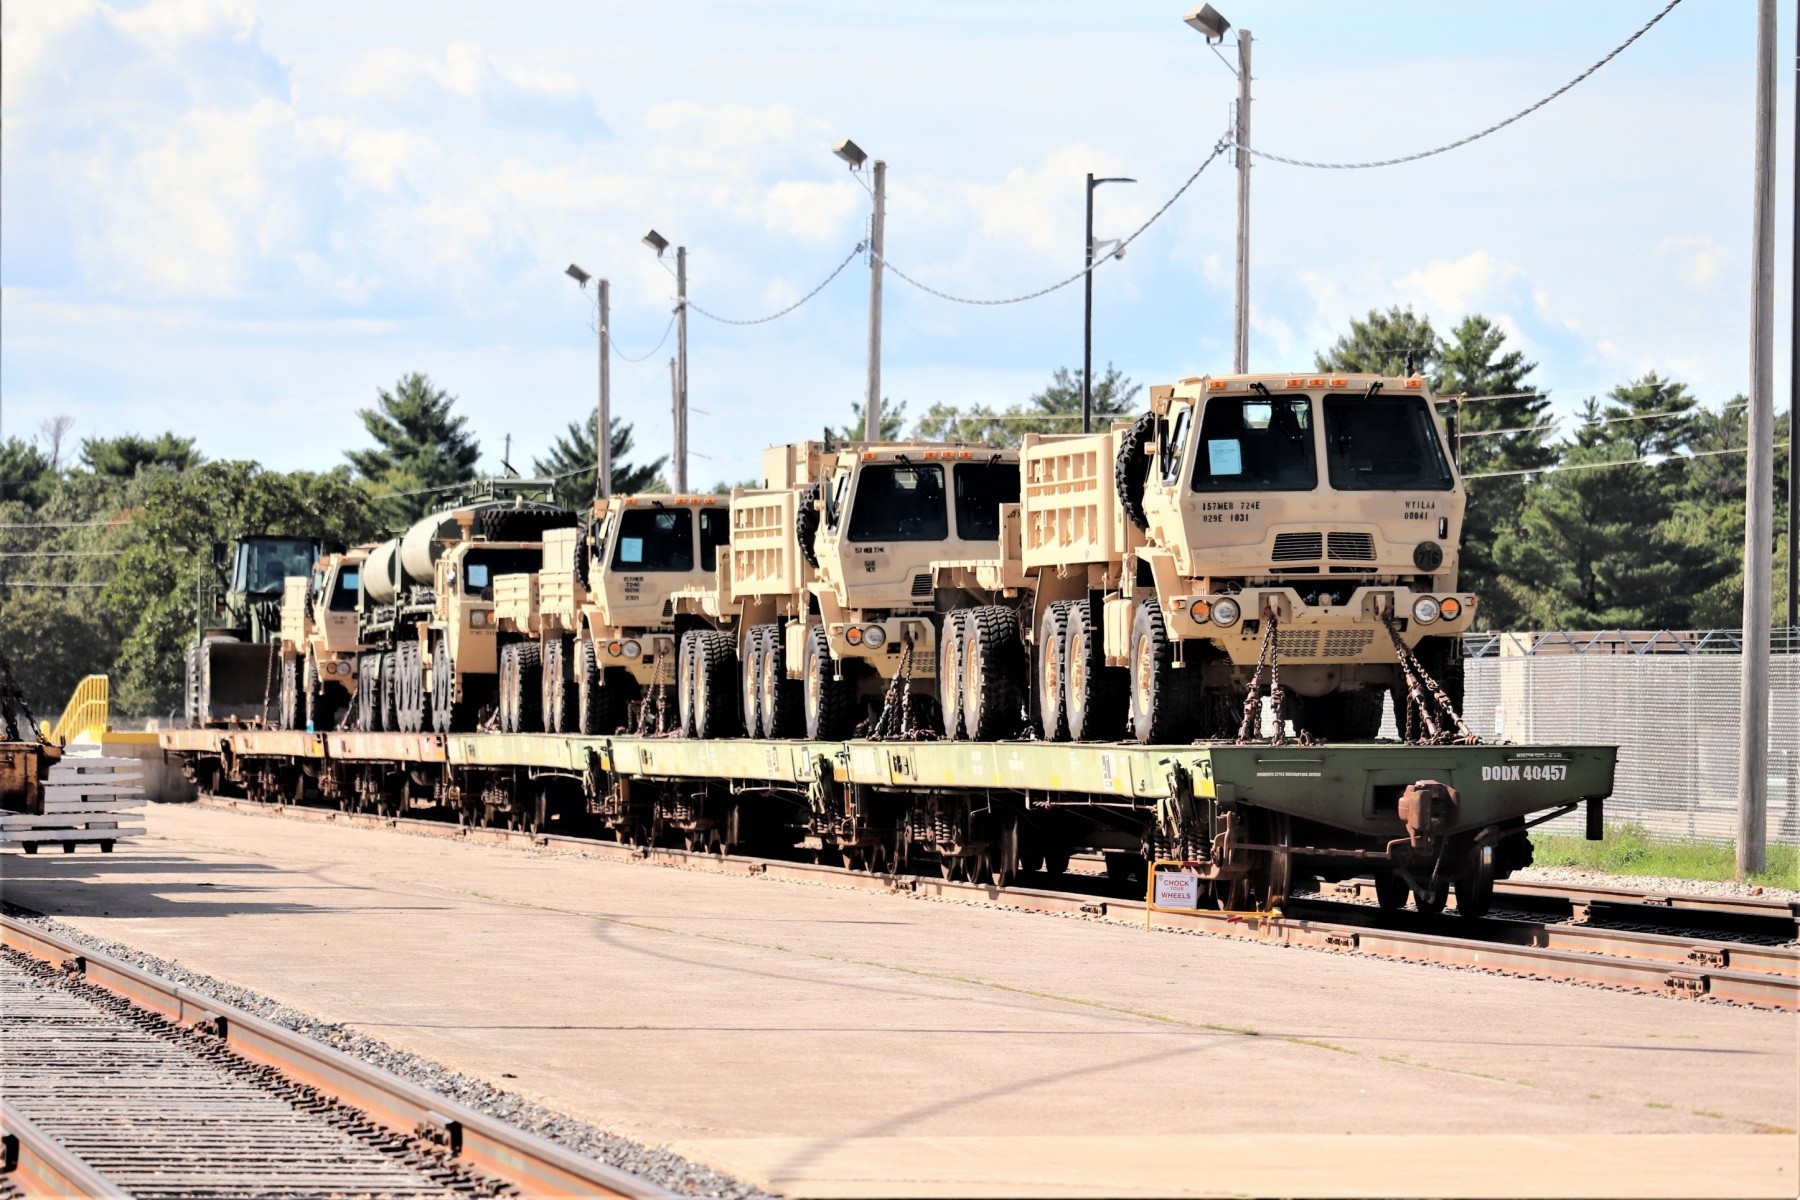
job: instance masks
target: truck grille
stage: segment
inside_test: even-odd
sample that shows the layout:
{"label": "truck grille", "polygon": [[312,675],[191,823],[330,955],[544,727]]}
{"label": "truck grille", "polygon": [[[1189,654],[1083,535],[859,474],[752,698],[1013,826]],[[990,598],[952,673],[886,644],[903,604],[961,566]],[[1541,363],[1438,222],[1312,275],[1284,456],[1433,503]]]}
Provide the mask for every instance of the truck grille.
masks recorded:
{"label": "truck grille", "polygon": [[933,594],[933,584],[932,577],[928,572],[914,575],[911,586],[911,596],[915,599],[930,598]]}
{"label": "truck grille", "polygon": [[1372,534],[1366,533],[1331,532],[1327,540],[1328,558],[1335,560],[1350,560],[1371,561],[1375,558]]}
{"label": "truck grille", "polygon": [[1307,533],[1283,533],[1276,536],[1272,557],[1274,562],[1288,562],[1320,559],[1322,550],[1322,535],[1317,532]]}

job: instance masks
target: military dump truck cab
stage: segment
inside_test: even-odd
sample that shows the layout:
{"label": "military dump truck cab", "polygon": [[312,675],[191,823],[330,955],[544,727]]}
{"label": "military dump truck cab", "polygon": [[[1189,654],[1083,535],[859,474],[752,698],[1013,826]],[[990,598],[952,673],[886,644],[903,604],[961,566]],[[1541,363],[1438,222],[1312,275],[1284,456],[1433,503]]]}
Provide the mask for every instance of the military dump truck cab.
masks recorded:
{"label": "military dump truck cab", "polygon": [[[1002,509],[1018,497],[1017,453],[1009,450],[934,443],[856,443],[832,448],[810,441],[765,452],[765,488],[737,490],[732,496],[730,550],[713,587],[677,594],[678,649],[678,687],[682,730],[692,736],[843,737],[867,716],[875,728],[884,717],[941,726],[956,700],[943,698],[944,629],[960,629],[964,611],[991,604],[993,593],[958,575],[959,565],[993,561],[1000,553]],[[960,677],[961,659],[950,660],[951,684]]]}
{"label": "military dump truck cab", "polygon": [[650,494],[597,500],[590,521],[581,527],[546,531],[538,574],[502,577],[498,610],[501,663],[500,724],[507,731],[615,733],[625,724],[633,701],[661,699],[671,720],[675,709],[675,593],[710,586],[729,535],[729,509],[725,497],[709,494]]}
{"label": "military dump truck cab", "polygon": [[550,492],[547,480],[489,480],[473,498],[422,518],[401,536],[376,546],[359,570],[358,637],[364,648],[357,659],[356,727],[365,731],[470,732],[498,701],[498,595],[500,578],[540,570],[544,532],[573,525],[577,518],[570,510],[530,498]]}
{"label": "military dump truck cab", "polygon": [[308,576],[326,546],[319,538],[272,535],[251,535],[214,546],[210,564],[202,569],[198,590],[197,635],[186,656],[185,711],[190,724],[197,727],[268,721],[276,712],[278,677],[276,659],[286,581],[289,576]]}
{"label": "military dump truck cab", "polygon": [[[1203,376],[1152,389],[1149,415],[1098,437],[1027,438],[1021,565],[1038,583],[1039,612],[1064,605],[1051,623],[1080,628],[1076,646],[1065,631],[1060,664],[1039,653],[1040,706],[1047,734],[1085,738],[1128,733],[1142,742],[1178,742],[1234,734],[1260,663],[1278,666],[1290,718],[1317,739],[1352,740],[1375,736],[1383,714],[1383,699],[1404,685],[1395,637],[1461,702],[1455,650],[1476,612],[1477,598],[1456,588],[1465,496],[1432,398],[1422,379],[1355,374]],[[1084,588],[1069,589],[1067,578],[1085,572]],[[1403,690],[1394,711],[1406,719]]]}
{"label": "military dump truck cab", "polygon": [[307,576],[291,576],[286,580],[281,612],[279,712],[276,723],[282,729],[334,730],[347,714],[356,690],[358,655],[365,648],[359,637],[357,607],[360,590],[360,571],[374,545],[322,557]]}

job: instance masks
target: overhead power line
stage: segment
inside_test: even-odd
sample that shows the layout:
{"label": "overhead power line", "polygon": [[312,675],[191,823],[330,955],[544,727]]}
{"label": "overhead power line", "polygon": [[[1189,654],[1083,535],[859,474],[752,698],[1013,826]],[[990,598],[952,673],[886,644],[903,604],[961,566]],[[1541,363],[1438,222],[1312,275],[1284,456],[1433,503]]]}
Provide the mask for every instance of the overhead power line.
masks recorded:
{"label": "overhead power line", "polygon": [[[1692,408],[1685,408],[1649,413],[1617,416],[1576,423],[1572,428],[1588,428],[1660,418],[1699,415],[1705,411]],[[1556,422],[1505,429],[1473,431],[1456,435],[1460,439],[1533,432],[1546,432],[1554,429]],[[1720,415],[1746,406],[1747,401],[1724,404],[1720,411]]]}
{"label": "overhead power line", "polygon": [[719,323],[737,326],[749,326],[771,322],[796,310],[817,295],[839,275],[866,247],[866,243],[859,242],[827,276],[807,293],[783,309],[765,316],[749,319],[733,319],[710,312],[689,299],[687,305],[699,314]]}
{"label": "overhead power line", "polygon": [[24,581],[0,580],[0,588],[36,587],[53,588],[103,588],[106,584],[95,582],[65,581]]}
{"label": "overhead power line", "polygon": [[[1466,480],[1488,478],[1542,475],[1634,465],[1682,462],[1697,458],[1747,453],[1748,447],[1735,447],[1723,449],[1691,451],[1686,454],[1653,455],[1635,458],[1592,463],[1568,463],[1528,469],[1475,473],[1462,476]],[[1786,441],[1776,444],[1775,449],[1786,448]]]}
{"label": "overhead power line", "polygon": [[0,529],[59,529],[88,528],[123,525],[131,523],[128,517],[102,520],[71,522],[40,522],[0,523]]}
{"label": "overhead power line", "polygon": [[0,551],[0,558],[60,558],[83,557],[117,557],[123,554],[124,550],[77,550],[73,551],[51,550],[39,550],[37,551]]}
{"label": "overhead power line", "polygon": [[1114,258],[1121,257],[1124,250],[1166,213],[1200,176],[1229,146],[1229,134],[1215,145],[1212,152],[1176,190],[1165,203],[1112,251],[1092,264],[1050,285],[1021,295],[995,299],[961,297],[940,290],[913,278],[884,256],[880,256],[884,266],[913,287],[943,300],[971,306],[1003,306],[1035,299],[1078,281]]}
{"label": "overhead power line", "polygon": [[1673,10],[1682,0],[1670,1],[1647,22],[1598,61],[1557,89],[1525,108],[1502,120],[1477,132],[1435,148],[1387,159],[1355,162],[1330,162],[1306,160],[1283,156],[1232,141],[1233,147],[1255,157],[1292,166],[1317,169],[1352,170],[1392,166],[1420,160],[1462,147],[1499,131],[1546,106],[1597,72],[1639,39]]}
{"label": "overhead power line", "polygon": [[675,325],[676,317],[672,312],[670,319],[657,343],[646,353],[636,357],[623,354],[617,350],[616,342],[612,341],[609,333],[609,347],[612,353],[622,361],[630,363],[636,363],[644,361],[657,353],[666,342]]}

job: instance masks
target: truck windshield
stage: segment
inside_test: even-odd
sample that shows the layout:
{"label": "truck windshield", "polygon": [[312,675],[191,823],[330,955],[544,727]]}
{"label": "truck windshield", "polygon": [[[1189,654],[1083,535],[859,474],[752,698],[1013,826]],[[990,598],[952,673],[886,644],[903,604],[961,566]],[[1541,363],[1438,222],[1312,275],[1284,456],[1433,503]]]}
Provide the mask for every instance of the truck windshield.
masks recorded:
{"label": "truck windshield", "polygon": [[516,548],[508,550],[477,549],[469,552],[462,562],[463,590],[465,594],[492,600],[494,580],[499,576],[513,574],[534,574],[542,571],[543,555],[541,548]]}
{"label": "truck windshield", "polygon": [[1312,490],[1318,485],[1310,400],[1305,397],[1252,397],[1214,397],[1207,401],[1195,458],[1193,489],[1199,492],[1290,491]]}
{"label": "truck windshield", "polygon": [[305,539],[273,538],[257,538],[239,543],[233,572],[232,591],[254,595],[278,595],[283,591],[285,578],[289,576],[308,577],[311,573],[319,551],[315,542]]}
{"label": "truck windshield", "polygon": [[349,565],[340,569],[334,582],[328,604],[328,610],[341,612],[354,610],[357,600],[360,574],[359,565]]}
{"label": "truck windshield", "polygon": [[689,511],[682,509],[630,508],[619,514],[612,558],[612,569],[629,573],[691,571],[694,566],[692,523]]}
{"label": "truck windshield", "polygon": [[941,541],[949,537],[942,466],[868,465],[860,472],[847,537],[857,542],[902,541]]}
{"label": "truck windshield", "polygon": [[702,570],[708,572],[716,571],[718,550],[730,542],[730,517],[728,508],[706,508],[698,511]]}
{"label": "truck windshield", "polygon": [[999,509],[1002,504],[1019,502],[1020,495],[1020,474],[1017,462],[1003,463],[960,463],[954,467],[955,504],[958,535],[962,540],[975,541],[996,540],[999,535]]}
{"label": "truck windshield", "polygon": [[1329,481],[1335,490],[1450,490],[1454,481],[1426,401],[1421,396],[1326,396],[1323,406]]}

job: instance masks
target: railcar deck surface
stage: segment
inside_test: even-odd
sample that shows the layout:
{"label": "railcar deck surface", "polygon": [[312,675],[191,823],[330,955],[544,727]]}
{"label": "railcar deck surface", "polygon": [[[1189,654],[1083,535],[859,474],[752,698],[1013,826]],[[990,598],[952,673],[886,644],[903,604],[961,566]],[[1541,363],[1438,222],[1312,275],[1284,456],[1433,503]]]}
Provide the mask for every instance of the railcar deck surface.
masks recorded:
{"label": "railcar deck surface", "polygon": [[[901,897],[162,805],[151,808],[149,837],[109,858],[7,859],[4,898],[277,999],[613,1128],[801,1195],[1111,1194],[1192,1191],[1311,1192],[1320,1177],[1378,1194],[1793,1194],[1797,1055],[1793,1016]],[[1432,1134],[1428,1181],[1419,1150],[1374,1155],[1342,1134],[1390,1136]],[[1445,1185],[1456,1178],[1505,1181],[1480,1193]]]}

